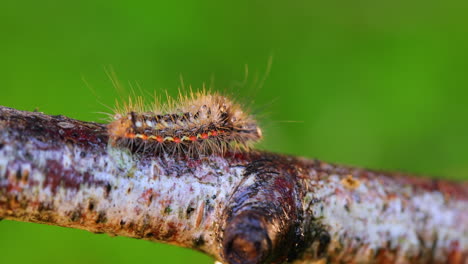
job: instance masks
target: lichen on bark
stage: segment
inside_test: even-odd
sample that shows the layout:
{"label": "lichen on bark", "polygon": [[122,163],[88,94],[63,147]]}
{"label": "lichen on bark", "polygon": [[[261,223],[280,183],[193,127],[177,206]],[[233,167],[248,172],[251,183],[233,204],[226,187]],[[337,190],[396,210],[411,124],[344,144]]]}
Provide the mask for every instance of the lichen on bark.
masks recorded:
{"label": "lichen on bark", "polygon": [[0,107],[0,218],[50,224],[173,244],[202,251],[225,263],[278,263],[282,262],[311,263],[318,261],[347,263],[466,263],[468,258],[468,184],[412,177],[395,173],[386,173],[330,164],[320,161],[258,151],[231,153],[194,158],[158,153],[136,153],[126,148],[109,145],[106,125],[79,121],[62,116],[50,116]]}

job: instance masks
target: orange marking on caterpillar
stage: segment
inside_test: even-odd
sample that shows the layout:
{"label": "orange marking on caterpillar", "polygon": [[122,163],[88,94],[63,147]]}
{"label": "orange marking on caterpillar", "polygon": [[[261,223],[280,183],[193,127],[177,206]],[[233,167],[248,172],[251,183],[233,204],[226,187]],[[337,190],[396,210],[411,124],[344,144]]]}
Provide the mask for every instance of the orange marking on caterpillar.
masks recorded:
{"label": "orange marking on caterpillar", "polygon": [[210,94],[203,90],[186,96],[180,94],[177,100],[169,98],[167,104],[160,104],[156,101],[152,106],[148,107],[143,104],[143,98],[139,97],[135,100],[131,100],[121,106],[117,105],[114,120],[108,124],[108,131],[111,144],[130,147],[135,151],[153,151],[158,154],[163,153],[184,155],[192,157],[201,155],[222,154],[227,151],[249,150],[251,146],[262,138],[262,132],[254,118],[241,108],[241,106],[228,98],[217,93]]}
{"label": "orange marking on caterpillar", "polygon": [[135,138],[136,135],[132,133],[128,133],[124,135],[126,136],[125,137],[132,139]]}

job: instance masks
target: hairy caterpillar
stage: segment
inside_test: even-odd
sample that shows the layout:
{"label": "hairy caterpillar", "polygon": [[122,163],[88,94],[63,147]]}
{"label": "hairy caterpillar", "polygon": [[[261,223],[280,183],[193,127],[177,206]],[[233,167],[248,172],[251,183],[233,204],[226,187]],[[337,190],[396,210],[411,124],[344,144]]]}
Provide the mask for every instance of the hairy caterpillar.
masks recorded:
{"label": "hairy caterpillar", "polygon": [[168,102],[162,105],[156,100],[150,107],[146,107],[141,96],[134,101],[130,100],[121,106],[117,105],[114,120],[108,124],[108,132],[110,139],[114,144],[126,146],[137,152],[142,151],[151,151],[157,154],[163,153],[196,157],[201,155],[222,154],[228,151],[248,150],[252,144],[262,139],[262,132],[252,115],[243,110],[239,104],[218,93],[211,93],[204,90],[196,92],[190,92],[189,95],[183,95],[180,91],[177,99],[168,98]]}

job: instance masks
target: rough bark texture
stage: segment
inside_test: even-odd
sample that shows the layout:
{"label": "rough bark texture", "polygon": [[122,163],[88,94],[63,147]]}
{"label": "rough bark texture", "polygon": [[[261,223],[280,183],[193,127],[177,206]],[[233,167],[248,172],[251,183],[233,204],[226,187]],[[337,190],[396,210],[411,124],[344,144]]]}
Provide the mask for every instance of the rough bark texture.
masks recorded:
{"label": "rough bark texture", "polygon": [[329,164],[316,160],[310,160],[262,152],[239,153],[193,159],[154,153],[132,153],[130,149],[109,145],[105,125],[78,121],[62,116],[50,116],[0,107],[0,218],[57,225],[174,244],[202,251],[226,263],[336,262],[345,263],[468,263],[468,184],[408,177],[403,175],[378,172]]}

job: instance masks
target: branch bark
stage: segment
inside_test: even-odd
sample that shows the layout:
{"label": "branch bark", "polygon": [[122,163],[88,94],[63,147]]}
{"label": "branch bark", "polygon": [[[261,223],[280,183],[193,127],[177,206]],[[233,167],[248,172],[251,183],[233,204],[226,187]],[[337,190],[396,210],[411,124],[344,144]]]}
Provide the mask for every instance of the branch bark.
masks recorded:
{"label": "branch bark", "polygon": [[229,153],[223,156],[214,155],[196,159],[153,153],[133,153],[128,149],[109,145],[105,125],[74,120],[63,116],[50,116],[0,107],[0,218],[31,222],[43,223],[173,244],[202,251],[225,263],[279,263],[285,261],[299,263],[327,262],[362,263],[468,263],[468,184],[429,179],[416,178],[400,174],[379,172],[330,164],[319,161],[256,151],[245,153]]}

